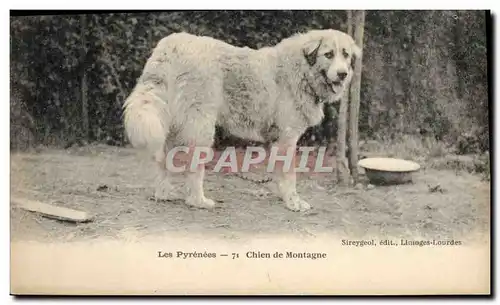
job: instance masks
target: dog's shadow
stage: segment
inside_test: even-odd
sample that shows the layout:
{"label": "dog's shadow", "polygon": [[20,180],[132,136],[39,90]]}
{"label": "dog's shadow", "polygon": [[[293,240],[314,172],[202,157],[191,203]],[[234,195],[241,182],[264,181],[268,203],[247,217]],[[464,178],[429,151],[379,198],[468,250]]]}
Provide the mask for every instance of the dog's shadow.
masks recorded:
{"label": "dog's shadow", "polygon": [[154,196],[150,196],[146,198],[148,199],[146,200],[152,201],[158,203],[169,204],[178,205],[182,205],[186,207],[191,210],[219,210],[223,208],[220,204],[224,203],[224,200],[213,200],[219,204],[209,209],[201,207],[190,206],[190,205],[185,204],[185,200],[183,199],[178,198],[174,199],[165,199],[157,198]]}

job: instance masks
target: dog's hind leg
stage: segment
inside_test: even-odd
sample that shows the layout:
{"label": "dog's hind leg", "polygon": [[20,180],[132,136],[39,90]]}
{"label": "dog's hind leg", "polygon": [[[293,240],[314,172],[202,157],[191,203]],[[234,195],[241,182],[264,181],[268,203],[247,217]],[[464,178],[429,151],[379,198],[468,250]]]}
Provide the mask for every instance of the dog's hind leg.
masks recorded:
{"label": "dog's hind leg", "polygon": [[[188,115],[188,121],[185,128],[181,133],[182,138],[189,144],[189,157],[192,163],[197,146],[199,148],[198,153],[202,150],[211,150],[215,133],[215,124],[216,118],[209,113],[202,113],[196,109],[192,109]],[[187,194],[186,195],[185,201],[187,205],[203,208],[212,208],[215,204],[213,200],[205,197],[203,188],[203,184],[205,173],[205,163],[190,165],[186,177]]]}
{"label": "dog's hind leg", "polygon": [[166,144],[164,144],[161,149],[156,152],[154,157],[157,167],[157,174],[155,190],[154,197],[157,200],[166,200],[173,199],[169,196],[172,189],[172,185],[170,183],[169,179],[169,174],[167,170],[166,163],[167,162],[166,157]]}
{"label": "dog's hind leg", "polygon": [[193,172],[189,172],[187,176],[188,193],[185,200],[186,204],[191,206],[210,209],[215,206],[215,202],[211,199],[204,197],[203,182],[205,171],[205,164],[199,164]]}

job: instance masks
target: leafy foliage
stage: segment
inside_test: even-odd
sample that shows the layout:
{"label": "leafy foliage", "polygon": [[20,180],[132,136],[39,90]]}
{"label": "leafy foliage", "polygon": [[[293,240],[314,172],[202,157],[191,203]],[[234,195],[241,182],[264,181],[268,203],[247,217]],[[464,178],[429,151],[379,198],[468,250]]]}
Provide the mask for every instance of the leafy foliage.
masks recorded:
{"label": "leafy foliage", "polygon": [[[121,118],[121,107],[125,98],[132,90],[152,49],[161,38],[175,32],[184,31],[194,34],[211,36],[235,45],[256,48],[273,45],[294,33],[316,28],[333,28],[345,30],[346,11],[172,11],[157,13],[96,14],[83,16],[75,15],[36,16],[11,17],[11,89],[24,93],[11,96],[11,115],[15,122],[22,122],[20,111],[32,119],[34,127],[30,127],[38,143],[68,145],[77,141],[96,141],[119,145],[126,144]],[[475,138],[475,145],[467,150],[488,150],[488,112],[485,16],[482,11],[369,11],[366,16],[365,45],[363,58],[362,101],[360,112],[360,132],[363,137],[380,137],[424,133],[451,142],[468,137]],[[326,109],[327,117],[322,124],[307,131],[301,140],[305,143],[325,143],[336,134],[336,110],[334,106]],[[87,87],[90,132],[88,136],[82,133],[82,85]],[[219,133],[218,144],[226,144],[235,140]],[[81,82],[85,73],[86,83]]]}

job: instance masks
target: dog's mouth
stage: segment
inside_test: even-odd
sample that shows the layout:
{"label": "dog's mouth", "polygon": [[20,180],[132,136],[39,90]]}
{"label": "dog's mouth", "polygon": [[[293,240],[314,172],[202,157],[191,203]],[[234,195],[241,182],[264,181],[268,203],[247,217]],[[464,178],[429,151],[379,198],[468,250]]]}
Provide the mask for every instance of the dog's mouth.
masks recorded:
{"label": "dog's mouth", "polygon": [[321,70],[321,74],[324,80],[324,82],[327,88],[334,94],[338,93],[337,92],[336,87],[337,89],[342,86],[342,82],[340,81],[332,81],[328,78],[325,70]]}

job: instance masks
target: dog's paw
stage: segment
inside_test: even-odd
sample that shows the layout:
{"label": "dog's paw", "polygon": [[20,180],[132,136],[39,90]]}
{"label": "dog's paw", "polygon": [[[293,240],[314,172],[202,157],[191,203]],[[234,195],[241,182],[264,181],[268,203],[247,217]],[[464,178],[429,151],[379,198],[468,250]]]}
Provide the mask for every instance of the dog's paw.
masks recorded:
{"label": "dog's paw", "polygon": [[156,188],[153,198],[155,198],[157,202],[158,201],[169,201],[181,199],[183,197],[182,193],[175,188],[169,185],[169,186],[164,187],[166,186]]}
{"label": "dog's paw", "polygon": [[207,197],[197,198],[192,197],[186,199],[186,204],[189,206],[206,209],[211,209],[215,207],[215,202],[211,199],[205,198]]}
{"label": "dog's paw", "polygon": [[286,207],[292,211],[306,211],[310,209],[311,209],[311,205],[307,202],[303,200],[299,197],[297,196],[293,196],[293,197],[286,201],[285,202]]}
{"label": "dog's paw", "polygon": [[155,191],[154,195],[151,197],[150,198],[151,200],[159,202],[169,201],[170,198],[162,191]]}

